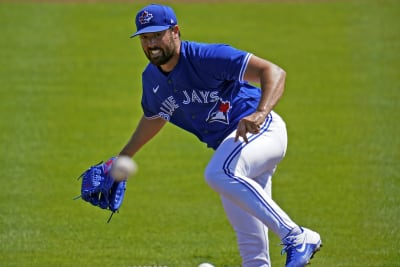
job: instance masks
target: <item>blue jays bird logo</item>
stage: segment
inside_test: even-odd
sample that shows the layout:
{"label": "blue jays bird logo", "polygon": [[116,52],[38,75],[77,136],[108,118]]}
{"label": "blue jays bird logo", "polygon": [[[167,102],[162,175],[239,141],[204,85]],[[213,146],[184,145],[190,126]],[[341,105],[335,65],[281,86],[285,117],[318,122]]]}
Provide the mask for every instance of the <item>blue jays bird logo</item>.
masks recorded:
{"label": "blue jays bird logo", "polygon": [[229,101],[224,101],[220,98],[216,103],[213,108],[209,113],[208,117],[205,121],[209,123],[214,122],[220,122],[225,124],[229,124],[229,111],[231,108],[231,106]]}
{"label": "blue jays bird logo", "polygon": [[139,21],[142,25],[145,24],[149,23],[153,17],[153,15],[147,11],[143,11],[143,12],[138,19]]}

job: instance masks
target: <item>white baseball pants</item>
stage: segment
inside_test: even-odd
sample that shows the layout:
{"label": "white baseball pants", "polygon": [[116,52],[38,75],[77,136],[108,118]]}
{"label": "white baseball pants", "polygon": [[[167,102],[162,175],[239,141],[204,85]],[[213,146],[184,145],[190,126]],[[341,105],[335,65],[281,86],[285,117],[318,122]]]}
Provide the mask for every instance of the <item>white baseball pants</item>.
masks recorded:
{"label": "white baseball pants", "polygon": [[271,112],[262,126],[259,134],[248,134],[249,144],[242,141],[234,142],[236,131],[232,132],[221,144],[216,150],[205,171],[205,177],[208,184],[221,196],[223,207],[232,226],[236,233],[243,267],[258,267],[271,266],[269,255],[268,236],[268,229],[273,230],[282,240],[293,228],[298,227],[288,216],[271,198],[271,180],[277,166],[285,155],[287,144],[287,136],[285,123],[277,113]]}

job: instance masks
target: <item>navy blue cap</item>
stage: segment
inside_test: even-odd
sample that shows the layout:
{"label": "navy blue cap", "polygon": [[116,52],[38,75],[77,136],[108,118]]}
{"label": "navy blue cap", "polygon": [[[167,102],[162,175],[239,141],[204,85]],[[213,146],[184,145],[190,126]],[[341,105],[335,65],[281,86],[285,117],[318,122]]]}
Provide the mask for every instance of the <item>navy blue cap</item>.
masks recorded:
{"label": "navy blue cap", "polygon": [[156,4],[152,4],[147,6],[142,9],[137,13],[135,23],[136,21],[136,26],[137,30],[134,34],[130,36],[131,38],[138,35],[145,33],[157,32],[166,30],[177,24],[176,16],[172,8],[168,6],[160,5]]}

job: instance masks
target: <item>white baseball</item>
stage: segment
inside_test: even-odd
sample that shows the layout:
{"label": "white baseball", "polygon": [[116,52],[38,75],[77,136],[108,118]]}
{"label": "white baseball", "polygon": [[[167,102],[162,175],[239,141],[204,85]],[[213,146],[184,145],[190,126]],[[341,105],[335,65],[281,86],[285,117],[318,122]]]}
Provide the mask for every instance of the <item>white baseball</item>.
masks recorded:
{"label": "white baseball", "polygon": [[215,266],[209,263],[202,263],[197,267],[213,267]]}
{"label": "white baseball", "polygon": [[121,155],[123,156],[118,156],[116,160],[113,163],[111,169],[111,177],[116,181],[122,181],[128,179],[128,178],[136,173],[138,169],[136,162],[128,156],[125,156]]}

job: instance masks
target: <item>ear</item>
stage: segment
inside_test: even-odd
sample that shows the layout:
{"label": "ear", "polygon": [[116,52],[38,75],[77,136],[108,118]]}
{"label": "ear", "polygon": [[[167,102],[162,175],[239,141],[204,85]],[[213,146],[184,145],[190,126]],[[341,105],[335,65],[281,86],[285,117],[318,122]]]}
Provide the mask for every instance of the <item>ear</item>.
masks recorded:
{"label": "ear", "polygon": [[178,25],[176,25],[172,27],[172,31],[174,34],[174,38],[179,38],[180,34],[180,30]]}

